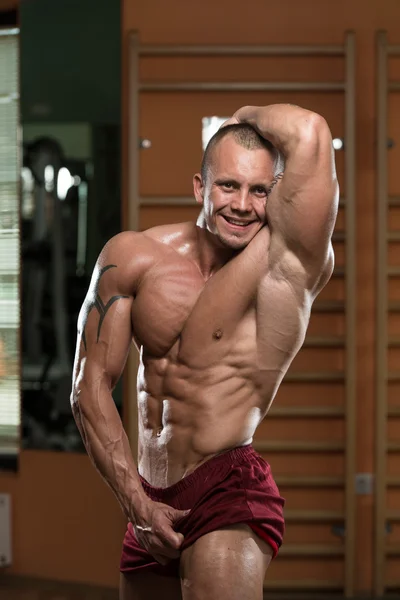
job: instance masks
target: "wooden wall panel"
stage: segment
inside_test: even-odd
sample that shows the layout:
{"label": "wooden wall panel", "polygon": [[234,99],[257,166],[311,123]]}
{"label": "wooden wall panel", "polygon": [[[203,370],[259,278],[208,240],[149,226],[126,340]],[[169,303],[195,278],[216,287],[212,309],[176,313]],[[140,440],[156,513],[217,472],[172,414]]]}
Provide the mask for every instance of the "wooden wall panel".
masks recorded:
{"label": "wooden wall panel", "polygon": [[[377,28],[387,28],[394,36],[400,33],[397,0],[387,0],[384,12],[378,0],[366,3],[359,0],[319,5],[312,0],[304,0],[300,3],[266,4],[260,0],[254,0],[249,11],[235,10],[234,2],[228,16],[223,6],[206,0],[194,19],[191,4],[180,0],[171,0],[167,8],[158,0],[150,0],[146,3],[124,2],[123,26],[127,37],[128,30],[138,30],[144,43],[200,43],[223,44],[244,43],[341,43],[345,29],[356,29],[357,43],[357,229],[357,287],[358,367],[357,384],[358,396],[357,469],[373,472],[374,408],[375,246],[376,227],[374,186],[376,173],[375,144],[375,112],[374,33]],[[162,177],[157,181],[142,182],[141,194],[166,196],[173,189],[184,195],[190,194],[192,171],[201,152],[200,147],[188,148],[188,157],[183,168],[172,171],[179,181],[172,178],[163,186],[170,165],[163,167],[165,151],[176,150],[175,142],[165,143],[157,149],[157,160],[142,152],[142,167],[155,178],[157,173]],[[355,575],[357,591],[367,595],[373,587],[373,525],[372,520],[373,496],[358,498],[356,522],[357,564]],[[284,383],[276,396],[277,406],[319,405],[321,401],[337,406],[344,403],[344,383],[337,382],[328,386],[321,384]],[[212,99],[202,98],[201,105],[205,110],[199,110],[193,121],[182,107],[183,128],[187,130],[188,139],[199,135],[201,116],[220,112],[228,106],[221,94]],[[306,576],[306,569],[313,569],[313,560],[296,561],[282,557],[271,568],[270,578],[282,577],[289,581]],[[298,468],[302,465],[314,472],[316,455],[298,453],[285,457],[275,453],[267,456],[277,472],[289,464]],[[141,135],[151,138],[159,126],[165,132],[164,110],[153,120],[156,99],[151,107],[146,105],[141,114]],[[344,300],[344,279],[335,277],[320,296],[321,301]],[[207,61],[200,61],[197,72],[188,71],[187,65],[170,62],[168,69],[176,69],[177,75],[193,79],[208,70]],[[312,334],[317,336],[319,323],[324,334],[332,335],[341,326],[336,314],[332,319],[332,325],[327,326],[321,314],[315,317]],[[326,115],[333,125],[333,132],[343,133],[343,114],[330,114],[327,100]],[[320,456],[320,474],[325,466],[336,470],[340,456]],[[321,98],[302,96],[296,102],[323,111]],[[161,68],[150,61],[143,67],[142,76],[155,77]],[[388,283],[393,299],[400,300],[400,285],[393,279]],[[336,574],[339,586],[344,576],[342,558],[336,559],[342,570],[326,574],[327,578]],[[342,188],[344,183],[343,153],[337,159]],[[333,60],[329,67],[333,77],[342,76]],[[395,398],[396,386],[390,383],[388,397]],[[298,67],[298,77],[307,76],[307,67]],[[230,76],[232,67],[225,62],[226,73]],[[282,66],[282,76],[286,77],[288,66]],[[216,73],[210,68],[209,79],[216,78]],[[125,93],[124,111],[127,116],[127,97]],[[316,64],[313,68],[320,75],[321,67]],[[254,100],[246,94],[244,104]],[[287,95],[279,95],[279,101],[286,101]],[[176,208],[172,220],[178,220]],[[332,327],[332,332],[325,331],[325,327]],[[188,105],[192,96],[186,95]],[[179,134],[176,142],[182,143]],[[142,215],[150,209],[142,209]]]}
{"label": "wooden wall panel", "polygon": [[[346,437],[345,426],[345,408],[343,390],[327,382],[323,385],[311,383],[307,374],[336,373],[342,378],[346,369],[345,336],[347,329],[343,310],[321,311],[316,304],[306,342],[291,366],[288,379],[301,375],[305,377],[302,394],[296,394],[297,407],[287,401],[285,415],[279,405],[259,427],[254,438],[254,446],[270,458],[278,481],[288,499],[287,540],[282,553],[292,554],[292,560],[300,560],[304,552],[310,552],[312,540],[326,541],[323,551],[334,551],[336,545],[343,546],[343,540],[336,541],[327,523],[321,530],[321,523],[303,521],[310,518],[310,509],[320,511],[324,519],[333,519],[329,510],[334,510],[343,528],[345,500],[344,454]],[[199,211],[195,204],[178,207],[168,197],[192,197],[192,176],[199,168],[201,160],[201,120],[203,116],[229,116],[239,105],[284,102],[304,104],[327,117],[335,136],[344,136],[344,94],[299,93],[221,93],[217,92],[151,93],[143,92],[139,99],[139,129],[141,137],[151,140],[151,148],[140,153],[139,192],[142,204],[139,214],[140,229],[176,221],[195,220]],[[268,77],[268,81],[316,80],[315,75],[329,73],[329,80],[339,80],[343,75],[343,60],[328,58],[324,70],[321,59],[280,59],[204,58],[159,58],[139,59],[139,75],[141,83],[160,79],[164,81],[253,81]],[[355,235],[345,231],[346,208],[341,206],[334,235],[335,267],[337,274],[319,301],[344,299],[344,280],[338,273],[346,267],[346,235]],[[325,402],[330,395],[341,404],[341,411],[335,417],[312,414],[330,407]],[[314,489],[305,479],[312,473],[325,479],[336,477],[334,487],[318,484]],[[339,179],[345,191],[344,154],[339,152],[336,158]],[[146,206],[146,197],[160,198],[158,206]],[[300,464],[298,452],[305,442],[308,446]],[[293,485],[293,477],[303,477],[302,483]],[[275,402],[285,395],[285,383]],[[286,574],[279,582],[282,587],[289,578]],[[291,539],[297,540],[300,546],[296,545]],[[331,471],[326,469],[331,462]]]}

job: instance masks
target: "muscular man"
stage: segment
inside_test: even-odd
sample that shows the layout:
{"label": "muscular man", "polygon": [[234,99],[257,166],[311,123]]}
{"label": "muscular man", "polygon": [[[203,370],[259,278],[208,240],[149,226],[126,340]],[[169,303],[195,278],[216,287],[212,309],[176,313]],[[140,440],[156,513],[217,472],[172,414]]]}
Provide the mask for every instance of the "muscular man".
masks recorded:
{"label": "muscular man", "polygon": [[[323,117],[297,106],[278,105],[241,108],[211,140],[204,155],[201,173],[194,175],[194,196],[202,208],[197,222],[157,227],[141,233],[124,231],[110,241],[100,255],[80,317],[71,406],[90,458],[116,495],[129,522],[121,562],[121,600],[261,600],[266,569],[283,540],[283,503],[268,465],[250,445],[257,426],[266,415],[284,375],[303,342],[313,300],[332,275],[333,261],[331,237],[337,211],[338,191],[330,131]],[[111,396],[123,368],[133,339],[140,354],[138,386],[139,444],[137,469],[133,461],[129,443]]]}

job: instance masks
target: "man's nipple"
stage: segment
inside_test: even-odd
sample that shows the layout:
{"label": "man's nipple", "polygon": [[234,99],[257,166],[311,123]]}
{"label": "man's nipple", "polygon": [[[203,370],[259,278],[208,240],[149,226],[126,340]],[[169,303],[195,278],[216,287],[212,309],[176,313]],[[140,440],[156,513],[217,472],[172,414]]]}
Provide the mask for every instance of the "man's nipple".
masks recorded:
{"label": "man's nipple", "polygon": [[223,335],[223,333],[222,329],[218,329],[213,332],[213,339],[217,340],[217,341],[221,339]]}

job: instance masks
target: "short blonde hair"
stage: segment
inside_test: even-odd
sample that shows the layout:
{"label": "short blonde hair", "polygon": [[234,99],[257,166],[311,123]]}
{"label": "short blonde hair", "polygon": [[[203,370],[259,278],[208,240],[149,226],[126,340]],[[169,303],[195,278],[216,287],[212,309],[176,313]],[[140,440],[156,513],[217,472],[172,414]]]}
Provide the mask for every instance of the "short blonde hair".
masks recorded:
{"label": "short blonde hair", "polygon": [[233,124],[221,128],[213,135],[204,151],[201,168],[201,174],[203,181],[207,179],[207,173],[212,160],[213,151],[216,146],[222,139],[228,135],[232,135],[237,143],[243,147],[250,150],[260,148],[266,149],[274,158],[274,178],[284,171],[285,165],[284,157],[268,140],[264,138],[249,124],[244,123],[242,124]]}

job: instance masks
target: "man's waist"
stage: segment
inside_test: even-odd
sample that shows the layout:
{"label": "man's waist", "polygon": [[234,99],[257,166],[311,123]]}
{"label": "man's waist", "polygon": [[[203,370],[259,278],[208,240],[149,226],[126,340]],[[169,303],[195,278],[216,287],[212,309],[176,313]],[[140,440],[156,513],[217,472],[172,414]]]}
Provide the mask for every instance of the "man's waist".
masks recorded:
{"label": "man's waist", "polygon": [[224,463],[228,460],[235,462],[239,462],[244,459],[247,454],[255,451],[250,443],[246,443],[237,446],[226,448],[201,459],[189,465],[179,464],[174,464],[170,461],[167,468],[161,474],[158,461],[140,461],[138,468],[144,490],[151,494],[151,490],[168,490],[172,493],[178,485],[189,485],[195,479],[202,476],[202,472],[215,467],[220,463]]}

